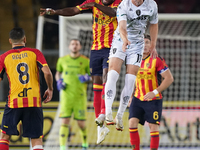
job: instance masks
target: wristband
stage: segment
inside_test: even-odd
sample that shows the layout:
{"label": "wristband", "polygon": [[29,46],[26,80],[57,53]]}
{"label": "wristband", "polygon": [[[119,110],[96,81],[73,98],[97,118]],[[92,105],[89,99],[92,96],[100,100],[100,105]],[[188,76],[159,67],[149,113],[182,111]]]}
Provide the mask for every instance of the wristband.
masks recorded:
{"label": "wristband", "polygon": [[159,92],[158,93],[157,89],[156,89],[152,91],[156,96]]}

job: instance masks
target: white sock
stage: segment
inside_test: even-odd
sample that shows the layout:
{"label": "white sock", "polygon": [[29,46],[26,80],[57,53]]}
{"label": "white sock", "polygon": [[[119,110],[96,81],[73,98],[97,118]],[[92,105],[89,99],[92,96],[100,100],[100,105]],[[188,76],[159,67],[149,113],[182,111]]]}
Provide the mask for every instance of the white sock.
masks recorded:
{"label": "white sock", "polygon": [[125,77],[125,84],[120,97],[120,103],[119,108],[117,114],[118,115],[122,117],[126,109],[130,98],[133,92],[133,90],[135,82],[136,76],[131,74],[126,74]]}
{"label": "white sock", "polygon": [[35,145],[33,148],[33,150],[35,149],[39,149],[43,150],[43,146],[41,145]]}
{"label": "white sock", "polygon": [[115,70],[111,70],[108,72],[107,81],[105,85],[105,103],[106,111],[106,115],[110,113],[112,113],[112,106],[116,93],[116,84],[119,77],[118,71],[117,73]]}

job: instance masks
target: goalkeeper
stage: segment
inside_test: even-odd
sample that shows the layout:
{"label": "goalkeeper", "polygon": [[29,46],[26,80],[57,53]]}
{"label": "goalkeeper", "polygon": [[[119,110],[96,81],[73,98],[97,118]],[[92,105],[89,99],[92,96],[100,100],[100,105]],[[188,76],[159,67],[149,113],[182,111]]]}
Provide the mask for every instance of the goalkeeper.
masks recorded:
{"label": "goalkeeper", "polygon": [[55,76],[57,83],[57,89],[62,92],[61,93],[60,105],[61,109],[60,111],[61,125],[59,135],[60,146],[60,150],[64,150],[66,149],[66,145],[67,139],[69,133],[69,129],[70,119],[73,112],[73,116],[76,121],[77,119],[78,126],[80,127],[80,131],[82,139],[82,146],[83,150],[87,150],[88,145],[87,141],[86,122],[86,116],[87,104],[86,106],[87,100],[87,84],[90,80],[90,76],[89,59],[85,56],[80,54],[81,45],[79,40],[73,39],[72,41],[71,39],[69,46],[70,54],[60,58],[58,60],[56,68],[57,71]]}

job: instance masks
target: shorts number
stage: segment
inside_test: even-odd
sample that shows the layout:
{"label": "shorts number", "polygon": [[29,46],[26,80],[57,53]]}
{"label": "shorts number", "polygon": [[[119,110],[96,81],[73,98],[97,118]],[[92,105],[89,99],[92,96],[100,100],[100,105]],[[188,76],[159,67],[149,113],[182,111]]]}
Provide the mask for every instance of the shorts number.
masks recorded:
{"label": "shorts number", "polygon": [[153,114],[153,118],[154,120],[158,120],[159,116],[157,111],[156,110]]}
{"label": "shorts number", "polygon": [[19,74],[19,81],[23,84],[27,84],[28,83],[30,78],[28,72],[28,65],[25,63],[19,63],[17,66],[17,71]]}
{"label": "shorts number", "polygon": [[136,62],[140,63],[142,58],[142,55],[138,54],[137,55],[137,61]]}

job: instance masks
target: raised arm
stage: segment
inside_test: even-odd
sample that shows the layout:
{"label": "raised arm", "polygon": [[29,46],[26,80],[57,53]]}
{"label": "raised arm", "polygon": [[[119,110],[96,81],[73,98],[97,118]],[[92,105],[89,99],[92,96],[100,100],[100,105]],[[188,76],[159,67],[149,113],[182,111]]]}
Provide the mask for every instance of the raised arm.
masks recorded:
{"label": "raised arm", "polygon": [[40,11],[40,15],[46,15],[44,14],[49,15],[55,15],[68,16],[72,16],[76,15],[80,13],[80,10],[76,7],[68,7],[70,8],[66,8],[55,10],[51,8],[41,8]]}
{"label": "raised arm", "polygon": [[100,10],[105,14],[111,17],[116,17],[116,12],[117,8],[113,8],[105,6],[95,3],[94,7],[98,8]]}
{"label": "raised arm", "polygon": [[46,103],[50,101],[51,101],[53,94],[53,77],[51,71],[48,66],[43,66],[45,67],[41,67],[43,68],[41,69],[44,74],[44,77],[47,84],[47,88],[48,87],[46,91],[45,92],[43,97],[47,99],[44,100],[44,103]]}

